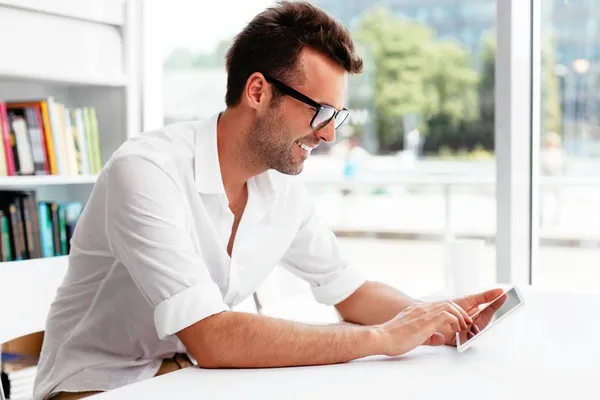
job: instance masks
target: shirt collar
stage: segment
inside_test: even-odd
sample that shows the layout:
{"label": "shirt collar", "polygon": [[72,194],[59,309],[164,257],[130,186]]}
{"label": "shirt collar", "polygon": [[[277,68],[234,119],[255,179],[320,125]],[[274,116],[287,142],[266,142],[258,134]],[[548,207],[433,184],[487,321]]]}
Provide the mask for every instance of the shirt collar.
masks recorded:
{"label": "shirt collar", "polygon": [[200,124],[195,133],[194,144],[194,169],[196,188],[198,192],[205,194],[225,194],[220,168],[217,144],[217,125],[219,114],[216,114]]}
{"label": "shirt collar", "polygon": [[[198,192],[205,194],[226,194],[224,189],[219,161],[217,142],[217,125],[220,114],[216,114],[205,121],[196,129],[194,143],[194,169],[196,188]],[[252,178],[248,182],[248,191],[256,194],[262,209],[266,210],[273,204],[276,198],[276,192],[271,171],[266,171]]]}

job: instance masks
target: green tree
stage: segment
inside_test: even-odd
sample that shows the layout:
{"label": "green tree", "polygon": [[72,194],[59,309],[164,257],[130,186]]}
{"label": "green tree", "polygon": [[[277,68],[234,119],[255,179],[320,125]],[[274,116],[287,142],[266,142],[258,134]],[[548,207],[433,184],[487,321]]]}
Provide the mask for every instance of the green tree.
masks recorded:
{"label": "green tree", "polygon": [[[555,72],[556,61],[554,47],[550,41],[545,41],[542,46],[541,63],[541,123],[542,135],[549,131],[561,133],[562,118],[558,78]],[[483,62],[479,86],[480,106],[481,119],[478,123],[478,130],[486,143],[491,143],[484,146],[488,149],[493,149],[494,127],[494,112],[496,43],[493,36],[489,35],[484,38],[482,49],[482,58]]]}
{"label": "green tree", "polygon": [[364,71],[374,76],[374,106],[376,129],[382,149],[389,149],[397,146],[402,141],[403,127],[403,116],[416,113],[421,114],[426,108],[429,102],[425,89],[427,76],[431,76],[433,67],[430,61],[433,54],[433,34],[429,29],[419,24],[408,22],[392,15],[386,8],[375,8],[363,16],[354,37],[365,47],[369,49],[372,70]]}
{"label": "green tree", "polygon": [[436,43],[435,57],[432,61],[436,67],[430,86],[431,93],[429,97],[433,100],[430,104],[429,115],[427,122],[427,134],[424,148],[426,152],[438,152],[441,146],[446,146],[456,149],[464,147],[471,148],[476,146],[476,140],[470,137],[471,132],[469,128],[479,117],[477,87],[479,76],[477,72],[471,65],[471,57],[468,50],[451,41],[444,40]]}
{"label": "green tree", "polygon": [[359,48],[366,48],[370,61],[365,67],[365,71],[374,77],[374,92],[373,99],[377,133],[382,151],[397,150],[402,146],[404,118],[417,114],[421,133],[426,134],[430,130],[435,130],[437,136],[446,134],[459,136],[462,121],[476,119],[477,111],[477,72],[472,68],[468,51],[454,42],[437,40],[432,30],[422,24],[408,21],[384,8],[377,7],[363,15],[354,36],[361,45]]}

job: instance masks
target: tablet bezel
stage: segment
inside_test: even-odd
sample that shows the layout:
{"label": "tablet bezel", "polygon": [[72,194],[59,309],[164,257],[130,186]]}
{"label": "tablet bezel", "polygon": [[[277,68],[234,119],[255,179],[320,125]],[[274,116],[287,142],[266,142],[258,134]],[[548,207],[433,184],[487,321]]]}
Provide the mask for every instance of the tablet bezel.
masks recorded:
{"label": "tablet bezel", "polygon": [[519,288],[515,284],[512,287],[504,291],[504,293],[496,298],[492,301],[487,304],[483,309],[479,310],[476,314],[478,314],[486,308],[490,306],[496,300],[512,290],[514,290],[519,300],[519,303],[505,314],[495,320],[487,326],[476,335],[460,345],[460,334],[456,332],[456,347],[458,352],[462,352],[466,350],[472,346],[476,339],[480,337],[488,331],[494,326],[508,316],[512,314],[516,311],[522,308],[525,304],[524,298]]}

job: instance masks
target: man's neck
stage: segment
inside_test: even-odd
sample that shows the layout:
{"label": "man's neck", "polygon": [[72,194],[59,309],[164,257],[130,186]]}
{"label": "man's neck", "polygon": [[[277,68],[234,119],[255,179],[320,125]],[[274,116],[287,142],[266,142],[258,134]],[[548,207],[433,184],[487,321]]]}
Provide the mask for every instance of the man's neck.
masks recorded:
{"label": "man's neck", "polygon": [[236,197],[240,192],[244,190],[246,182],[251,178],[265,171],[267,169],[257,165],[258,163],[254,160],[252,150],[247,148],[245,137],[252,124],[251,118],[240,110],[233,108],[228,108],[219,117],[217,125],[217,144],[221,174],[225,191],[229,197]]}

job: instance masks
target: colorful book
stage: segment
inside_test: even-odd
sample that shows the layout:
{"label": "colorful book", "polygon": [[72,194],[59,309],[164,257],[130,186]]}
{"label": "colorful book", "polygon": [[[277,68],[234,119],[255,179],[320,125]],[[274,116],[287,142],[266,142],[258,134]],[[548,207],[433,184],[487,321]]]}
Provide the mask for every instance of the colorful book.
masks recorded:
{"label": "colorful book", "polygon": [[23,109],[28,129],[32,152],[35,172],[36,175],[46,175],[50,172],[46,171],[47,164],[43,141],[43,136],[40,130],[35,112],[35,110],[31,107],[27,107]]}
{"label": "colorful book", "polygon": [[12,150],[13,147],[12,142],[11,133],[9,125],[9,121],[8,117],[5,103],[0,102],[0,123],[2,126],[2,140],[4,145],[6,160],[5,158],[8,174],[10,176],[16,175],[16,171],[14,158]]}
{"label": "colorful book", "polygon": [[[31,138],[34,154],[37,150],[39,162],[43,164],[43,168],[39,168],[41,174],[45,174],[48,175],[52,173],[51,164],[51,157],[53,154],[48,150],[47,135],[47,131],[51,136],[49,121],[45,120],[49,117],[44,115],[44,111],[42,110],[42,106],[47,104],[45,100],[31,100],[33,101],[17,102],[7,102],[7,109],[18,108],[26,109],[30,116],[27,120],[29,128],[33,130],[33,134]],[[46,107],[46,114],[47,112],[47,105]]]}
{"label": "colorful book", "polygon": [[15,158],[15,166],[19,175],[33,175],[35,172],[35,167],[33,153],[28,128],[25,118],[24,111],[21,109],[8,109],[7,112],[9,120],[9,125],[11,132],[11,137],[14,142],[12,143],[13,155]]}
{"label": "colorful book", "polygon": [[48,106],[48,102],[45,100],[40,101],[41,114],[42,118],[46,150],[48,157],[48,161],[51,175],[58,175],[57,163],[56,159],[56,155],[54,147],[54,142],[52,129],[50,121],[50,116]]}
{"label": "colorful book", "polygon": [[48,203],[50,211],[50,216],[52,225],[54,244],[53,242],[55,256],[63,255],[61,251],[60,236],[60,228],[58,212],[58,204],[54,203]]}
{"label": "colorful book", "polygon": [[59,114],[59,108],[53,97],[48,97],[46,100],[48,110],[48,114],[52,135],[52,140],[57,173],[59,175],[67,175],[66,158],[66,153],[64,149],[64,134]]}
{"label": "colorful book", "polygon": [[54,242],[54,233],[52,223],[51,212],[48,204],[44,202],[40,202],[38,205],[38,210],[40,229],[41,242],[42,254],[43,257],[52,257],[55,255]]}
{"label": "colorful book", "polygon": [[97,114],[95,108],[91,108],[92,122],[93,129],[94,133],[95,149],[95,159],[96,163],[95,172],[93,172],[97,174],[101,172],[103,165],[101,157],[100,143],[99,136],[99,128]]}
{"label": "colorful book", "polygon": [[10,237],[10,227],[8,222],[8,218],[3,211],[0,211],[0,240],[2,252],[1,257],[2,261],[13,261],[12,245]]}
{"label": "colorful book", "polygon": [[3,129],[2,118],[0,115],[0,176],[7,176],[8,174],[8,170],[6,160],[6,154],[4,148],[4,141],[2,138],[4,137],[3,133]]}
{"label": "colorful book", "polygon": [[76,148],[75,137],[73,129],[73,124],[71,118],[71,114],[70,109],[61,104],[61,110],[64,121],[65,144],[67,151],[68,162],[69,168],[68,166],[69,175],[75,175],[79,174],[79,170],[77,158],[76,153],[77,153]]}
{"label": "colorful book", "polygon": [[65,207],[59,203],[58,208],[58,215],[59,227],[60,243],[61,255],[68,255],[67,232],[66,218],[66,214]]}
{"label": "colorful book", "polygon": [[91,172],[87,140],[87,133],[85,124],[84,119],[84,113],[82,108],[76,108],[74,114],[74,119],[76,123],[77,130],[77,134],[78,146],[81,164],[81,168],[80,170],[82,174],[90,174]]}

